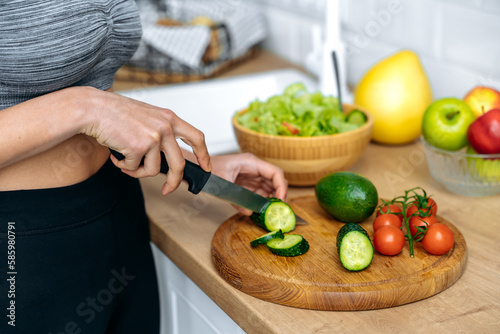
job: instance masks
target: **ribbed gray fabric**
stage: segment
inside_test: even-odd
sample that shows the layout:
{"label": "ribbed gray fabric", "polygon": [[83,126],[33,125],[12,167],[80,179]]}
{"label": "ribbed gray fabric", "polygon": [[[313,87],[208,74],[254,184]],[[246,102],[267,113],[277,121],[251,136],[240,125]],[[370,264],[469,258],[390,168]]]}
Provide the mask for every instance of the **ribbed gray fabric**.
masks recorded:
{"label": "ribbed gray fabric", "polygon": [[116,72],[133,54],[138,46],[142,31],[138,12],[134,0],[0,0],[0,110],[41,95],[71,86],[92,86],[102,90],[111,87]]}

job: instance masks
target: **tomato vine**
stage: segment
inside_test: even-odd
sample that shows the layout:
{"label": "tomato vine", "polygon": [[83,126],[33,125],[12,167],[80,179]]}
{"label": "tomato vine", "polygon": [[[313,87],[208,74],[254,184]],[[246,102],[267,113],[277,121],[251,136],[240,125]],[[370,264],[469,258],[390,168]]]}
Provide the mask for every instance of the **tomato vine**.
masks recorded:
{"label": "tomato vine", "polygon": [[[404,225],[406,229],[405,238],[408,242],[410,250],[410,256],[414,258],[414,245],[415,241],[421,241],[427,231],[428,225],[424,220],[425,226],[426,227],[416,226],[417,232],[413,236],[410,229],[410,219],[415,216],[422,217],[427,217],[432,215],[432,211],[431,204],[428,200],[429,197],[424,189],[420,187],[416,187],[405,191],[405,195],[398,196],[389,201],[382,200],[382,204],[378,209],[380,214],[385,213],[391,213],[397,215],[402,215],[403,223],[401,229]],[[394,205],[398,204],[402,207],[402,212],[391,212],[389,205]],[[412,213],[407,216],[406,213],[409,206],[417,205],[418,210]],[[382,207],[388,207],[388,211],[382,211]]]}

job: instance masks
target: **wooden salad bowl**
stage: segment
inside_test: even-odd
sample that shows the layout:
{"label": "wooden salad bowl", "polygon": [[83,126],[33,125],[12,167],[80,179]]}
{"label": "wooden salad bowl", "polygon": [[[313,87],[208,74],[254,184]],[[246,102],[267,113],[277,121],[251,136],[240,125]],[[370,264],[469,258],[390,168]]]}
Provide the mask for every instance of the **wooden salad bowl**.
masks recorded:
{"label": "wooden salad bowl", "polygon": [[232,120],[234,132],[241,151],[252,153],[258,157],[282,168],[290,185],[297,186],[313,186],[324,176],[333,172],[347,170],[358,161],[370,141],[374,122],[373,116],[362,108],[349,104],[343,104],[343,109],[346,114],[355,109],[363,111],[367,117],[367,122],[357,129],[347,132],[332,135],[309,137],[295,137],[264,134],[246,128],[239,124],[234,116]]}

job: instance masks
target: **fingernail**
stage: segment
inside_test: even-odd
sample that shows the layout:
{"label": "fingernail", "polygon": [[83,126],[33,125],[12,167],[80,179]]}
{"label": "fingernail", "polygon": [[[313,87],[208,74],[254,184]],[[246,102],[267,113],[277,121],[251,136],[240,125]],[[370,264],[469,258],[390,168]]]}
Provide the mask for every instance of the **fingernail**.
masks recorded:
{"label": "fingernail", "polygon": [[170,193],[170,188],[168,184],[166,183],[165,183],[162,189],[162,195],[166,196],[167,195]]}

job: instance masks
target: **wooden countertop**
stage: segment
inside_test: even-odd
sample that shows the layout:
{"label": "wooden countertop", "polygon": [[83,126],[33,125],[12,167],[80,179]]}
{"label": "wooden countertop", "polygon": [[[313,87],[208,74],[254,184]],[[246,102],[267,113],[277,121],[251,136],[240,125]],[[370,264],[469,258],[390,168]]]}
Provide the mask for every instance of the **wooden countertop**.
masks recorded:
{"label": "wooden countertop", "polygon": [[[381,310],[344,312],[332,311],[316,311],[278,305],[249,296],[232,287],[219,276],[212,263],[210,250],[213,235],[221,223],[237,212],[233,207],[224,202],[203,194],[195,196],[188,192],[185,184],[165,199],[160,192],[164,177],[160,176],[141,180],[145,196],[147,210],[152,220],[151,229],[153,242],[247,333],[413,333],[418,332],[435,333],[498,333],[500,326],[500,223],[500,195],[480,198],[474,198],[456,195],[448,191],[430,176],[421,146],[416,143],[410,145],[390,147],[371,143],[362,157],[351,169],[368,177],[376,186],[381,198],[390,198],[416,186],[424,187],[428,193],[433,195],[439,206],[438,214],[458,227],[464,236],[468,247],[468,260],[464,274],[455,284],[437,295],[406,305]],[[225,74],[225,76],[283,68],[297,67],[267,53],[262,53],[256,58]],[[296,188],[290,187],[289,197],[314,194],[313,188]],[[116,82],[115,90],[134,88],[135,84]]]}

